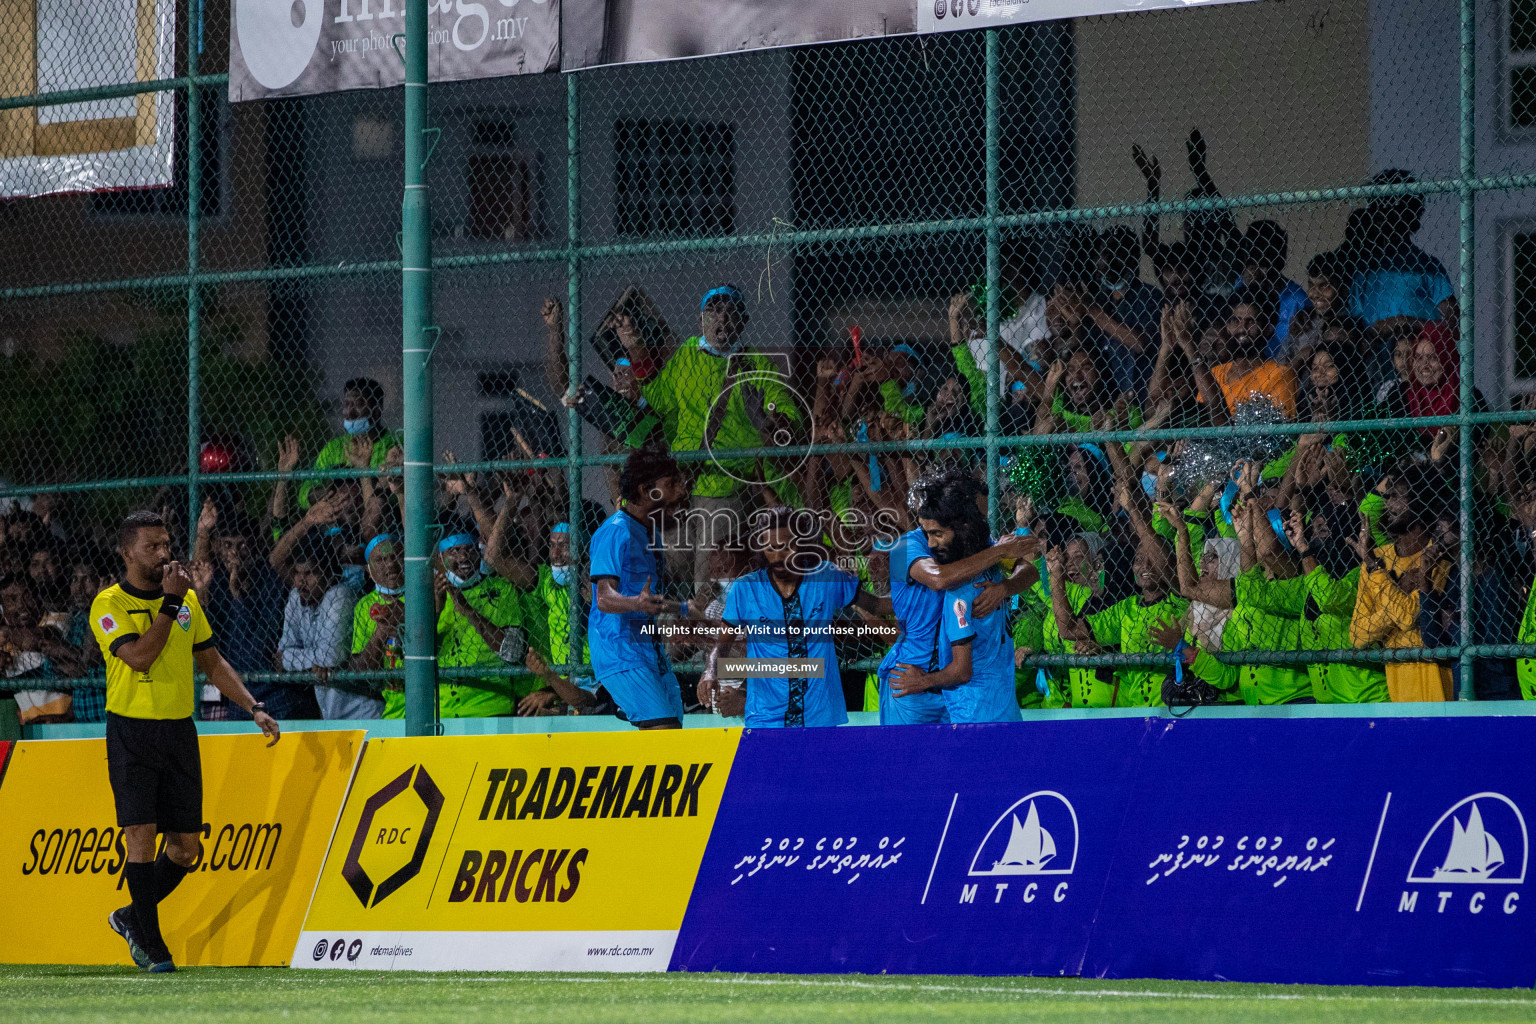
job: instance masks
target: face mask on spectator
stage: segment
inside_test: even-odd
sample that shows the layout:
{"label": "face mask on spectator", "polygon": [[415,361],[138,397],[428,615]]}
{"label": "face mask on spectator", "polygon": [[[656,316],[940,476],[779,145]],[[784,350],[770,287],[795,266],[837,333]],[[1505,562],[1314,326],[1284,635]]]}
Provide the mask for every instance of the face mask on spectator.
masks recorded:
{"label": "face mask on spectator", "polygon": [[451,585],[460,590],[466,589],[473,586],[481,580],[483,573],[478,571],[471,577],[467,578],[461,577],[450,570],[445,570],[446,577]]}
{"label": "face mask on spectator", "polygon": [[722,351],[711,345],[706,337],[701,336],[698,343],[700,348],[710,354],[720,357],[724,357],[729,355],[735,346],[728,348]]}
{"label": "face mask on spectator", "polygon": [[403,588],[389,588],[375,583],[375,588],[376,592],[384,596],[397,596],[401,593]]}
{"label": "face mask on spectator", "polygon": [[345,432],[349,435],[357,435],[367,432],[371,426],[371,420],[367,417],[353,419],[344,419],[343,424]]}
{"label": "face mask on spectator", "polygon": [[551,565],[551,575],[554,583],[561,586],[568,585],[572,577],[573,566],[569,564]]}
{"label": "face mask on spectator", "polygon": [[1108,292],[1127,291],[1133,282],[1133,278],[1129,277],[1118,280],[1112,280],[1106,275],[1100,274],[1099,281],[1102,287]]}

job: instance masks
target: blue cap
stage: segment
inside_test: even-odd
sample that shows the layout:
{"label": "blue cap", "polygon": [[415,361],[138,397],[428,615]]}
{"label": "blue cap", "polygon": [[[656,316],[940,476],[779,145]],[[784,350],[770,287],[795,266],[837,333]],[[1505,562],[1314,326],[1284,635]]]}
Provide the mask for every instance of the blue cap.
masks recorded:
{"label": "blue cap", "polygon": [[727,284],[710,289],[702,296],[700,308],[701,312],[705,309],[712,298],[725,297],[735,302],[744,309],[746,304],[743,296],[735,286]]}
{"label": "blue cap", "polygon": [[438,552],[443,553],[455,547],[462,546],[478,547],[478,542],[474,536],[467,533],[460,533],[445,537],[438,545]]}
{"label": "blue cap", "polygon": [[570,525],[566,522],[558,522],[551,529],[550,533],[557,533],[570,534]]}
{"label": "blue cap", "polygon": [[367,544],[364,551],[365,558],[365,562],[370,558],[372,553],[378,545],[388,542],[393,543],[397,542],[398,538],[393,534],[389,533],[385,533],[374,536]]}
{"label": "blue cap", "polygon": [[905,343],[900,343],[893,346],[891,351],[905,354],[912,358],[918,358],[918,353],[912,345]]}
{"label": "blue cap", "polygon": [[1078,448],[1085,451],[1094,457],[1106,470],[1111,469],[1109,461],[1103,449],[1098,444],[1085,442],[1078,445]]}

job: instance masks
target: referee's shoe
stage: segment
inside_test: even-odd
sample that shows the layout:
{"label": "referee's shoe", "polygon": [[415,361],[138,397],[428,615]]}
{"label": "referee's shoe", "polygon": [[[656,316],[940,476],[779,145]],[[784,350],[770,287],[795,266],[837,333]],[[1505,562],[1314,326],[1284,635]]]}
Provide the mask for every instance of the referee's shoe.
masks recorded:
{"label": "referee's shoe", "polygon": [[132,904],[118,909],[109,915],[108,922],[113,931],[123,938],[127,944],[131,958],[136,966],[143,969],[150,968],[151,961],[137,939]]}
{"label": "referee's shoe", "polygon": [[108,918],[109,927],[124,939],[128,946],[131,957],[136,966],[151,973],[168,973],[177,970],[169,951],[162,946],[159,950],[147,950],[138,942],[137,929],[132,904],[115,910]]}

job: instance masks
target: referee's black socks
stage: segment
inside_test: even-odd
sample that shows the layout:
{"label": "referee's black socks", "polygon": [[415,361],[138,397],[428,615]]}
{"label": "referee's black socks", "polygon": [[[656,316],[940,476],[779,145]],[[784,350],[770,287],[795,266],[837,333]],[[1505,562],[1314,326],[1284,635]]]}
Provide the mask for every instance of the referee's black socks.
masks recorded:
{"label": "referee's black socks", "polygon": [[132,900],[132,908],[138,928],[137,938],[140,945],[153,959],[162,956],[166,947],[159,927],[158,914],[159,895],[156,874],[156,865],[151,862],[127,862],[124,866],[124,872]]}
{"label": "referee's black socks", "polygon": [[170,859],[166,853],[162,850],[153,864],[155,889],[157,894],[157,901],[164,899],[177,887],[189,871]]}

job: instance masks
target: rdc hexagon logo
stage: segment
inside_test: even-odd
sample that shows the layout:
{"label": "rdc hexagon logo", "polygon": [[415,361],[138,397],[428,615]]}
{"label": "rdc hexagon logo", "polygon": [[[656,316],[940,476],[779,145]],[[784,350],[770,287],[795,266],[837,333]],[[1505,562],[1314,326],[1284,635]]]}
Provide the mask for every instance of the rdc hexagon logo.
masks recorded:
{"label": "rdc hexagon logo", "polygon": [[[444,802],[444,796],[421,764],[408,769],[368,798],[354,835],[341,873],[365,908],[375,906],[420,872]],[[363,853],[371,837],[378,843],[409,843],[412,830],[416,832],[411,860],[377,884],[362,865]],[[426,812],[419,825],[390,827],[380,826],[375,837],[375,820],[381,810],[397,798],[413,800],[406,792],[409,788]],[[337,939],[337,953],[345,943]]]}

